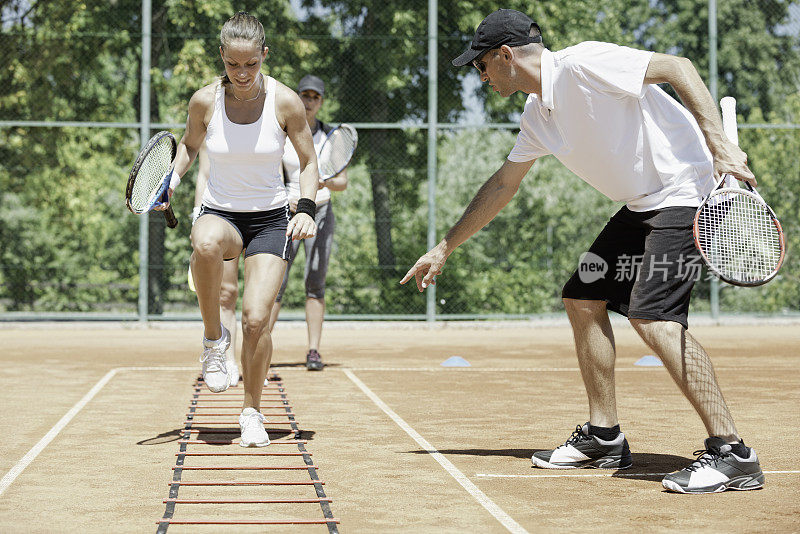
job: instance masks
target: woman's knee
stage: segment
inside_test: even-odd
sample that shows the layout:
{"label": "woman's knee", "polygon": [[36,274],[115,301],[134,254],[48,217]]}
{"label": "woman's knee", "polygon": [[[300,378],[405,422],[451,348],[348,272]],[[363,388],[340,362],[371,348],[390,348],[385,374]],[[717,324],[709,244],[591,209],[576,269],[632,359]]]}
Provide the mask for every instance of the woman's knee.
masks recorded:
{"label": "woman's knee", "polygon": [[209,237],[207,238],[192,239],[192,243],[194,254],[197,259],[221,259],[223,250],[221,242]]}
{"label": "woman's knee", "polygon": [[220,306],[224,308],[235,308],[238,297],[238,283],[230,283],[223,279],[220,289]]}
{"label": "woman's knee", "polygon": [[321,280],[316,280],[309,278],[306,281],[306,297],[309,298],[320,299],[324,299],[325,293],[325,282],[324,278]]}
{"label": "woman's knee", "polygon": [[268,311],[260,312],[254,312],[244,310],[242,316],[242,325],[243,335],[248,338],[255,337],[257,338],[263,335],[269,335],[269,330],[268,325],[269,319],[269,315]]}

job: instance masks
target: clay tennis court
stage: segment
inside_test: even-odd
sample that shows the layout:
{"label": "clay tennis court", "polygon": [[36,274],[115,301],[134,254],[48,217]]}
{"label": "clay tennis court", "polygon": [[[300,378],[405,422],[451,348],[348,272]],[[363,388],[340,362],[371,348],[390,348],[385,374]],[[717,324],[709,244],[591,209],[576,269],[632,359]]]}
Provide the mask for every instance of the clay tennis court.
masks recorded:
{"label": "clay tennis court", "polygon": [[[591,470],[554,471],[533,469],[529,458],[535,450],[556,447],[587,417],[586,400],[568,328],[484,323],[454,324],[429,329],[423,324],[329,324],[322,344],[327,367],[322,373],[307,373],[301,361],[305,348],[305,325],[280,323],[276,330],[273,372],[279,376],[265,391],[264,406],[285,400],[268,414],[290,405],[298,434],[285,416],[267,417],[273,444],[260,450],[239,448],[237,435],[217,432],[237,428],[235,415],[216,417],[216,424],[197,407],[192,425],[185,424],[192,407],[231,404],[233,408],[206,408],[204,413],[233,413],[243,387],[228,389],[229,397],[210,396],[197,382],[200,330],[197,324],[153,326],[9,324],[0,329],[2,343],[0,385],[0,429],[5,437],[0,458],[0,532],[197,532],[327,532],[387,532],[726,531],[797,532],[800,528],[800,466],[795,447],[800,401],[800,324],[692,327],[692,332],[707,347],[742,437],[759,453],[767,482],[762,490],[705,495],[677,495],[662,491],[661,474],[686,466],[705,435],[702,424],[662,367],[635,367],[634,362],[650,352],[629,327],[616,326],[618,403],[621,421],[633,451],[634,468],[617,473]],[[177,524],[181,522],[239,520],[318,521],[306,525]],[[454,354],[466,359],[472,367],[447,369],[439,364]],[[242,504],[187,504],[198,500],[260,500],[269,502]],[[268,452],[289,454],[244,457],[219,454]],[[179,484],[173,484],[176,461],[183,461]],[[170,508],[173,524],[159,523]],[[306,459],[320,480],[315,486]],[[191,485],[223,481],[237,485]],[[179,503],[166,503],[173,490]],[[180,452],[216,454],[175,456]]]}

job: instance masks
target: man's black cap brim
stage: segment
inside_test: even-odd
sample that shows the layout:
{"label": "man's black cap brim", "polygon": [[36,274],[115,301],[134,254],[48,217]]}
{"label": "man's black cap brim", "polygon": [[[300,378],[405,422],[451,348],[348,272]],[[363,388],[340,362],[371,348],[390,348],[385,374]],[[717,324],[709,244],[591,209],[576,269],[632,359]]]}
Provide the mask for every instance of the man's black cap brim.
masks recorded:
{"label": "man's black cap brim", "polygon": [[470,64],[474,60],[485,53],[488,50],[477,50],[470,47],[463,53],[452,61],[452,65],[458,67],[464,66]]}

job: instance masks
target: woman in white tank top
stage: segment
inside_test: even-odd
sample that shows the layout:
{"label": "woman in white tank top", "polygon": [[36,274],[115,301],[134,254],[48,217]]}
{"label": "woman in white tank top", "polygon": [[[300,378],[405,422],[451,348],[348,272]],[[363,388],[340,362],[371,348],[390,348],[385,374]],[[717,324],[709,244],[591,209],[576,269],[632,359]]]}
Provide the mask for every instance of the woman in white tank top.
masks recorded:
{"label": "woman in white tank top", "polygon": [[[242,370],[245,391],[242,415],[239,420],[242,433],[241,446],[263,446],[269,444],[260,409],[261,394],[272,353],[272,343],[268,326],[271,308],[282,280],[291,241],[311,237],[316,234],[314,200],[319,179],[316,155],[302,102],[294,91],[259,72],[267,54],[263,26],[253,17],[241,11],[224,24],[220,36],[220,53],[227,73],[222,79],[200,89],[191,97],[185,133],[178,147],[169,194],[173,191],[194,160],[202,144],[206,143],[211,165],[208,184],[203,194],[203,211],[190,232],[193,250],[191,266],[204,327],[203,377],[211,391],[222,391],[230,385],[224,355],[230,344],[230,333],[220,323],[220,289],[224,260],[236,258],[245,250],[244,272]],[[301,196],[296,213],[290,220],[285,189],[280,173],[280,164],[287,135],[299,155],[302,169],[300,180]]]}

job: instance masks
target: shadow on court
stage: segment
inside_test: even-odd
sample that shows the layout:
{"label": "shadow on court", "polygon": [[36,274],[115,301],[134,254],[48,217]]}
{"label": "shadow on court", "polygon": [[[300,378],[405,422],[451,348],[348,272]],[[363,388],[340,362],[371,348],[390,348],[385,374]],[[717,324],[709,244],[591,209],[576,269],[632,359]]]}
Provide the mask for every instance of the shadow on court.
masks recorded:
{"label": "shadow on court", "polygon": [[[270,364],[270,369],[275,368],[304,368],[306,365],[305,360],[300,362],[295,362],[273,363]],[[338,363],[330,363],[326,361],[324,363],[325,367],[339,367],[342,365]],[[272,381],[272,378],[269,379]]]}
{"label": "shadow on court", "polygon": [[[484,456],[512,457],[521,458],[530,458],[537,449],[450,449],[448,450],[438,450],[439,453],[446,455],[450,454],[455,455]],[[428,451],[422,450],[406,451],[406,453],[419,454],[429,454]]]}
{"label": "shadow on court", "polygon": [[[227,429],[196,427],[192,427],[193,430],[199,431],[193,439],[200,441],[208,441],[210,445],[228,445],[234,443],[233,439],[238,438],[240,434],[239,427]],[[156,436],[138,441],[136,445],[156,445],[176,441],[184,438],[185,429],[175,429],[168,432],[161,433]],[[315,431],[303,430],[296,434],[292,431],[286,429],[268,428],[266,429],[271,440],[286,438],[309,440],[313,440]]]}
{"label": "shadow on court", "polygon": [[[649,480],[663,476],[652,474],[670,472],[687,467],[693,460],[681,456],[655,453],[632,453],[633,464],[631,468],[618,471],[620,477]],[[444,455],[460,455],[490,457],[511,457],[523,459],[530,459],[533,453],[548,449],[472,449],[453,449],[439,450],[438,452]],[[412,450],[404,452],[414,454],[430,454],[426,450]],[[618,472],[614,472],[611,476],[616,476]]]}

